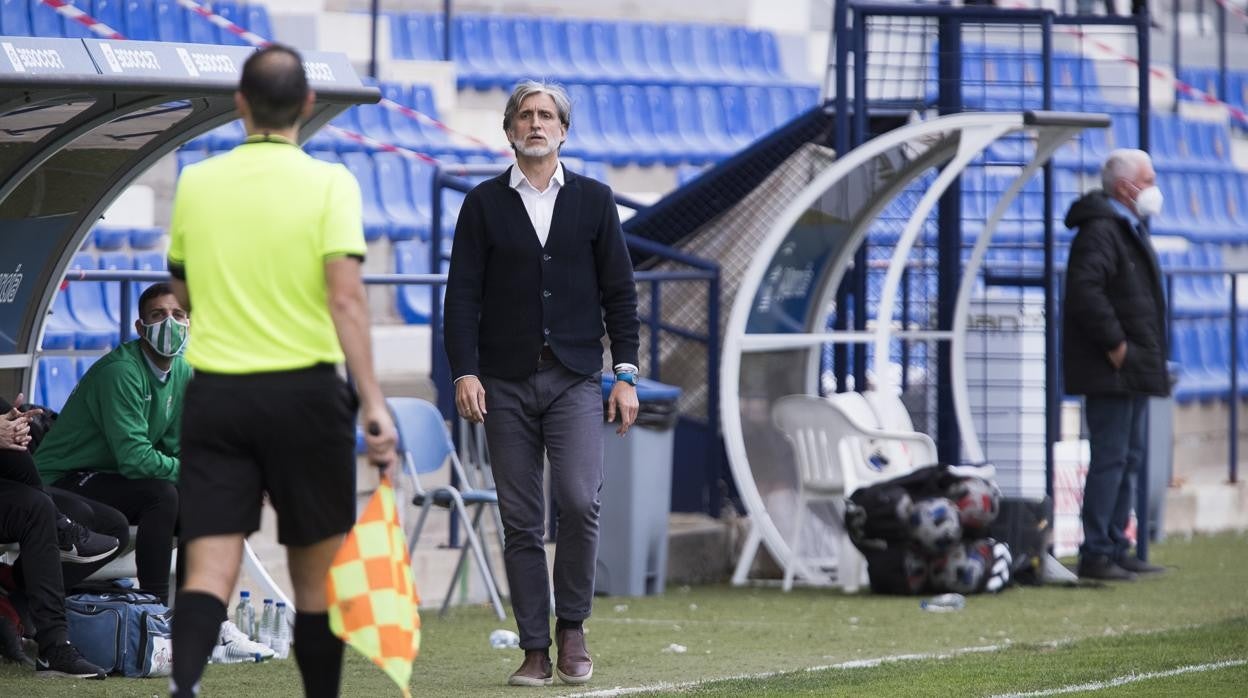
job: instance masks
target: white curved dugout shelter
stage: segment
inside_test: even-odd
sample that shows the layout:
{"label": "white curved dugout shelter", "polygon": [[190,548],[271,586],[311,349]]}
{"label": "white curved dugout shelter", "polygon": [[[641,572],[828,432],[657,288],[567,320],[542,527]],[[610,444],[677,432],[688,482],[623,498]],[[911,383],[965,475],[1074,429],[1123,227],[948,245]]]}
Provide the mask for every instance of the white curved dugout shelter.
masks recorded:
{"label": "white curved dugout shelter", "polygon": [[[771,405],[780,397],[794,393],[819,394],[821,350],[826,344],[856,344],[868,347],[876,367],[887,366],[892,339],[933,340],[949,343],[955,413],[966,462],[983,461],[983,450],[972,420],[966,378],[965,345],[967,311],[977,277],[995,229],[1024,185],[1061,145],[1086,128],[1109,126],[1108,115],[1031,112],[1023,113],[962,113],[919,122],[890,131],[844,154],[814,178],[777,219],[746,270],[726,324],[720,374],[722,431],[730,467],[752,527],[733,579],[742,584],[761,543],[782,567],[792,557],[799,577],[815,583],[832,583],[830,569],[811,569],[787,545],[797,499],[797,476],[781,434],[771,425]],[[1034,138],[1036,156],[1016,176],[991,211],[962,270],[952,327],[935,330],[907,331],[891,321],[907,261],[926,220],[952,182],[996,140],[1021,131]],[[825,330],[839,288],[873,222],[889,202],[934,168],[940,171],[911,212],[889,260],[875,316],[867,318],[869,331]],[[888,372],[877,370],[876,389],[894,388],[877,383],[888,380]]]}

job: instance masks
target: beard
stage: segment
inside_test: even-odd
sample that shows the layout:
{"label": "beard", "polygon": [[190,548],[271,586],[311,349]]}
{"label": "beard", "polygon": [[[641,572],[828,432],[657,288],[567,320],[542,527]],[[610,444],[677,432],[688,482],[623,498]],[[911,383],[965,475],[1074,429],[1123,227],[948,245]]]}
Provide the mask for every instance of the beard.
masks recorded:
{"label": "beard", "polygon": [[515,152],[526,157],[537,158],[548,156],[553,153],[558,149],[558,145],[547,139],[544,143],[532,145],[526,145],[526,140],[513,140],[511,144]]}

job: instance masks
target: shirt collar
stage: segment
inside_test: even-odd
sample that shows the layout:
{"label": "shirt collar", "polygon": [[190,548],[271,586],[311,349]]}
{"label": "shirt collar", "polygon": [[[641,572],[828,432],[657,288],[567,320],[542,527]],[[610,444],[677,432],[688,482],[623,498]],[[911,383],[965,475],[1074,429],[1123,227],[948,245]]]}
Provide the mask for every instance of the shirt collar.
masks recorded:
{"label": "shirt collar", "polygon": [[[527,178],[517,164],[511,167],[509,186],[514,189],[519,189],[522,185],[526,185],[534,191],[538,191]],[[557,162],[557,166],[547,190],[548,192],[553,184],[560,188],[564,185],[564,170],[561,162]]]}
{"label": "shirt collar", "polygon": [[1111,205],[1119,216],[1123,217],[1129,222],[1133,229],[1138,229],[1140,225],[1140,221],[1136,213],[1117,199],[1110,197],[1109,200]]}

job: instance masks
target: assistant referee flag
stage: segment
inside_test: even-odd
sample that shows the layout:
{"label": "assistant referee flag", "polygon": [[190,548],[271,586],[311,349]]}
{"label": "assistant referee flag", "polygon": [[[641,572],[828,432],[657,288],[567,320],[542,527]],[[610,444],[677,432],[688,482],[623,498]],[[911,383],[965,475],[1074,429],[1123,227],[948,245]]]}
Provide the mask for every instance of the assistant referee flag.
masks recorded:
{"label": "assistant referee flag", "polygon": [[348,644],[375,663],[392,678],[406,696],[410,696],[411,664],[419,652],[420,639],[419,600],[413,578],[404,535],[397,519],[394,490],[388,476],[382,473],[381,483],[337,554],[329,572],[327,597],[330,629]]}

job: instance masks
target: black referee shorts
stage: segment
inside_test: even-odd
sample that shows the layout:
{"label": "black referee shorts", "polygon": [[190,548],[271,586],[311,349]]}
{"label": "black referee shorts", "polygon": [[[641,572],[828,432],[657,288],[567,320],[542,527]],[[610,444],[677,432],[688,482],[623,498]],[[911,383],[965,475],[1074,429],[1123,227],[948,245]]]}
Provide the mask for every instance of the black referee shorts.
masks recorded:
{"label": "black referee shorts", "polygon": [[302,547],[348,531],[355,520],[355,427],[357,398],[331,365],[291,371],[238,375],[212,374],[197,371],[186,389],[181,436],[181,540],[205,536],[240,533],[247,535],[259,529],[263,492],[267,494],[277,514],[279,543]]}

